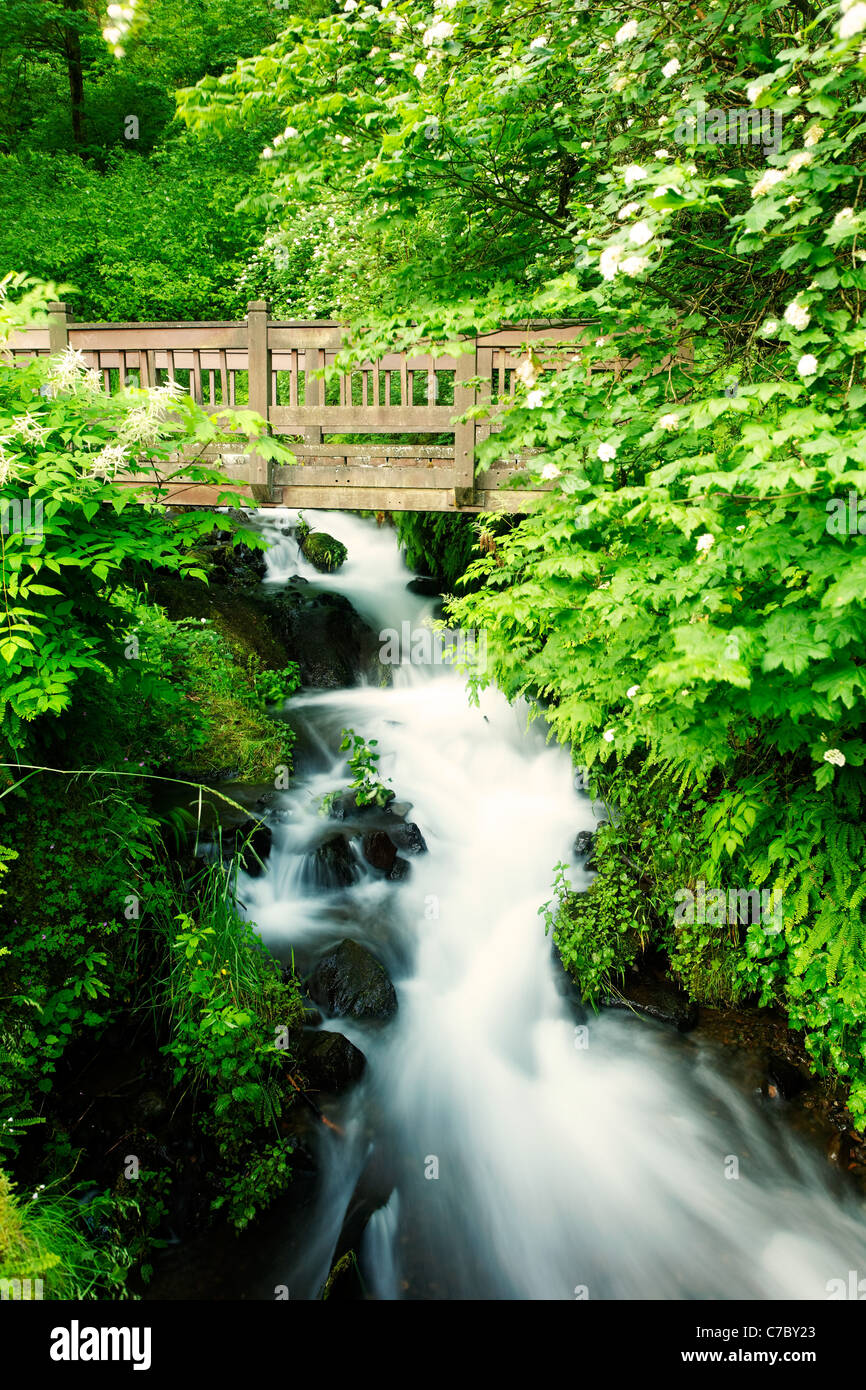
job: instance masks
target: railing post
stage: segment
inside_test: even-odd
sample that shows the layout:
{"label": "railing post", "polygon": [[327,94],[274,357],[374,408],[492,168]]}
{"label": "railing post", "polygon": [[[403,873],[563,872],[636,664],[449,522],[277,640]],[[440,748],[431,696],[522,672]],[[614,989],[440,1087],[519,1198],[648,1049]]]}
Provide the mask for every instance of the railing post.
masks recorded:
{"label": "railing post", "polygon": [[65,302],[50,302],[47,307],[49,319],[49,345],[51,354],[63,353],[69,345],[68,329],[69,322],[68,307]]}
{"label": "railing post", "polygon": [[[268,343],[268,303],[265,299],[248,303],[247,324],[248,358],[248,388],[249,408],[268,420],[271,401],[271,355]],[[272,471],[268,461],[253,450],[250,454],[250,480],[255,487],[264,487],[269,498]]]}
{"label": "railing post", "polygon": [[[324,364],[324,352],[308,347],[304,351],[304,407],[321,407],[324,403],[325,384],[324,380],[313,375],[314,371],[322,368]],[[310,445],[323,443],[323,430],[321,425],[306,426],[303,431],[305,442]]]}
{"label": "railing post", "polygon": [[[454,502],[457,509],[475,504],[475,419],[455,425],[454,450]],[[460,355],[457,360],[454,385],[454,404],[456,413],[463,414],[476,403],[475,389],[467,384],[473,378],[477,376],[477,341],[473,341],[471,351]]]}

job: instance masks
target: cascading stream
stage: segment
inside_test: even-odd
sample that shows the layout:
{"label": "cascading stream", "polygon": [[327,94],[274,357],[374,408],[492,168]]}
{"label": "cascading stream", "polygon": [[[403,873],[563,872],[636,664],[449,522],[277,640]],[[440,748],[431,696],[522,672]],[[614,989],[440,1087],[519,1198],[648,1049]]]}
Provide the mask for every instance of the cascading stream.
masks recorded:
{"label": "cascading stream", "polygon": [[[345,1132],[323,1135],[323,1184],[297,1261],[272,1273],[298,1297],[314,1297],[327,1274],[350,1196],[372,1149],[392,1174],[393,1194],[369,1222],[359,1253],[369,1296],[384,1298],[827,1298],[827,1281],[866,1269],[866,1238],[861,1205],[816,1153],[786,1127],[783,1110],[769,1109],[731,1080],[726,1055],[697,1035],[682,1036],[628,1013],[582,1018],[565,990],[537,909],[550,895],[553,865],[570,859],[575,832],[595,825],[591,802],[576,789],[568,754],[493,690],[471,708],[462,676],[443,666],[397,668],[392,686],[301,693],[291,699],[286,715],[299,731],[298,777],[277,803],[268,873],[239,884],[239,898],[271,948],[286,955],[292,947],[303,971],[346,936],[373,950],[393,978],[399,1013],[385,1026],[326,1020],[364,1050],[369,1064],[360,1085],[325,1108]],[[328,889],[311,884],[303,866],[323,832],[320,796],[349,783],[338,737],[344,725],[379,741],[380,769],[423,832],[428,848],[402,883],[362,874],[354,886]],[[420,626],[435,604],[412,593],[392,531],[347,514],[315,514],[315,524],[345,542],[349,558],[338,574],[323,577],[304,561],[286,528],[290,513],[272,513],[255,521],[271,539],[267,584],[280,584],[294,574],[345,595],[376,629]]]}

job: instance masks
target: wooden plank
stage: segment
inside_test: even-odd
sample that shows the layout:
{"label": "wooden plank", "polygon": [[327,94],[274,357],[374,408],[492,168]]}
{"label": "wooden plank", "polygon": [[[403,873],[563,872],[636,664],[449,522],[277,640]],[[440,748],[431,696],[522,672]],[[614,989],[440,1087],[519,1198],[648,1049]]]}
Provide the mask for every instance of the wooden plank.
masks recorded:
{"label": "wooden plank", "polygon": [[330,510],[411,511],[455,512],[459,510],[468,512],[495,511],[517,512],[532,509],[538,502],[539,494],[527,491],[511,491],[477,492],[473,505],[459,508],[454,505],[454,489],[436,489],[358,488],[332,487],[310,488],[298,486],[276,488],[274,505],[287,507]]}
{"label": "wooden plank", "polygon": [[455,407],[446,406],[434,407],[368,407],[367,411],[360,407],[323,406],[311,407],[306,405],[296,409],[274,406],[270,413],[271,426],[275,433],[301,433],[316,428],[335,433],[453,433]]}
{"label": "wooden plank", "polygon": [[433,462],[425,466],[377,464],[373,466],[307,463],[296,466],[274,468],[274,486],[291,487],[319,487],[334,486],[360,488],[426,488],[431,487],[446,488],[454,486],[454,470],[449,461],[443,460],[438,468]]}
{"label": "wooden plank", "polygon": [[276,325],[272,322],[269,326],[269,345],[272,351],[285,351],[296,350],[301,352],[324,350],[339,351],[343,345],[345,331],[339,324],[326,324],[319,326],[302,324],[287,326]]}
{"label": "wooden plank", "polygon": [[244,325],[194,324],[173,324],[131,325],[121,324],[87,325],[72,323],[69,329],[69,342],[72,347],[82,350],[106,350],[111,351],[155,349],[194,350],[217,350],[231,348],[239,349],[247,346]]}
{"label": "wooden plank", "polygon": [[454,453],[453,446],[445,445],[350,444],[326,442],[320,445],[290,445],[292,452],[299,458],[307,457],[312,458],[336,456],[362,458],[401,458],[422,460],[428,458],[453,458]]}
{"label": "wooden plank", "polygon": [[201,359],[199,354],[196,350],[193,355],[191,374],[191,394],[194,400],[199,404],[203,404]]}

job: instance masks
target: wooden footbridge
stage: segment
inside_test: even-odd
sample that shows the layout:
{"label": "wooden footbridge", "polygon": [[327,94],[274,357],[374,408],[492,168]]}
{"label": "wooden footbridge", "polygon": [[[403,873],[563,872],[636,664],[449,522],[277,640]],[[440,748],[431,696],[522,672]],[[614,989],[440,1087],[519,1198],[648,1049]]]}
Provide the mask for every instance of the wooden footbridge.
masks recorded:
{"label": "wooden footbridge", "polygon": [[[265,301],[254,301],[242,322],[77,324],[63,303],[51,305],[49,326],[15,334],[7,345],[19,360],[75,348],[101,374],[106,392],[175,380],[208,411],[218,415],[223,406],[255,409],[298,459],[295,466],[274,465],[255,453],[229,453],[230,444],[210,451],[206,462],[219,468],[235,490],[264,505],[369,510],[431,511],[523,509],[546,488],[525,473],[527,459],[502,457],[482,472],[476,472],[476,446],[496,431],[496,416],[516,394],[516,368],[530,347],[546,369],[565,367],[586,334],[588,325],[572,323],[507,327],[464,341],[465,350],[455,355],[392,352],[339,373],[334,362],[344,345],[345,328],[332,321],[272,321]],[[182,458],[171,463],[162,501],[212,506],[220,489],[183,478]],[[150,463],[147,477],[127,473],[117,479],[131,486],[154,485]],[[474,406],[484,407],[484,418],[461,420]]]}

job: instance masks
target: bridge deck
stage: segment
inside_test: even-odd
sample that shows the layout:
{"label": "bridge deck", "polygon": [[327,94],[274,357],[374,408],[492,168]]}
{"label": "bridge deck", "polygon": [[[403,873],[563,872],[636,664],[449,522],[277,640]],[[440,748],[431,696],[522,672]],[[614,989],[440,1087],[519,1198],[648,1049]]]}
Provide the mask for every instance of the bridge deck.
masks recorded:
{"label": "bridge deck", "polygon": [[[63,304],[52,305],[49,327],[15,334],[9,345],[18,359],[76,348],[102,375],[105,390],[110,393],[130,384],[146,386],[176,380],[205,408],[218,414],[222,406],[254,408],[298,458],[295,467],[274,466],[253,452],[232,454],[226,445],[210,455],[239,492],[266,505],[374,510],[519,510],[546,488],[525,475],[526,459],[503,458],[481,473],[476,470],[476,444],[496,432],[496,414],[515,396],[517,365],[529,344],[547,368],[562,369],[582,340],[588,326],[574,323],[508,327],[461,342],[464,350],[454,355],[392,352],[342,373],[334,369],[346,330],[331,321],[287,322],[270,320],[266,303],[254,301],[244,322],[76,324]],[[213,504],[217,490],[180,476],[164,487],[164,503]],[[474,405],[488,410],[486,419],[459,420]],[[138,487],[145,478],[129,474],[119,481]],[[380,442],[383,435],[401,442]]]}

